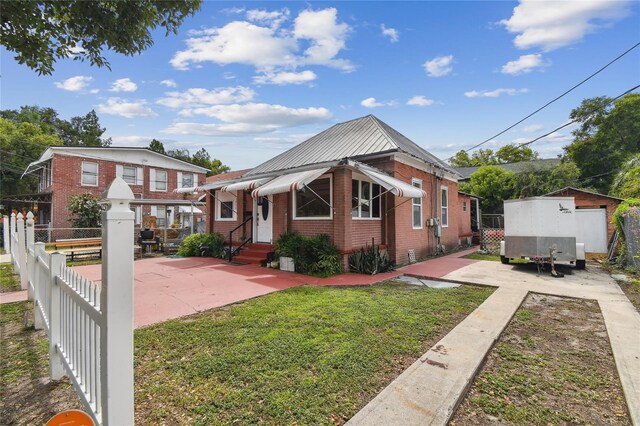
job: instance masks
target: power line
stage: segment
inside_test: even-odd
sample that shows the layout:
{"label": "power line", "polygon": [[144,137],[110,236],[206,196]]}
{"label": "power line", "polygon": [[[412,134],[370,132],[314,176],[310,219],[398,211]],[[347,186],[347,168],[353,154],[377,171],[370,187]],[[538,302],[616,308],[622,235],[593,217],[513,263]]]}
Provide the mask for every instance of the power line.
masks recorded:
{"label": "power line", "polygon": [[[589,76],[560,95],[545,104],[520,120],[493,136],[481,142],[466,150],[462,152],[469,152],[489,142],[499,136],[505,133],[550,105],[566,95],[592,78],[629,53],[640,45],[640,41],[634,45]],[[453,157],[448,158],[450,161]]]}

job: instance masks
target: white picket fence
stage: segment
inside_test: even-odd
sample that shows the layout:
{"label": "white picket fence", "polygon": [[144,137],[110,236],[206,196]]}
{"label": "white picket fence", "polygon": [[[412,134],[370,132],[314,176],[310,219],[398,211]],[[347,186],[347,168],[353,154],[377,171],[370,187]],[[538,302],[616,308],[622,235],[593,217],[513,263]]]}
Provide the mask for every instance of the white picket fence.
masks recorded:
{"label": "white picket fence", "polygon": [[9,247],[16,273],[24,271],[24,288],[28,289],[29,298],[34,301],[35,328],[45,330],[49,338],[50,378],[56,380],[68,376],[88,412],[97,425],[132,425],[134,421],[133,368],[133,287],[134,213],[128,207],[134,197],[128,185],[120,178],[116,178],[102,196],[107,208],[102,214],[103,253],[101,284],[97,285],[66,266],[65,253],[46,253],[44,243],[35,243],[33,213],[27,213],[26,227],[22,214],[11,215]]}

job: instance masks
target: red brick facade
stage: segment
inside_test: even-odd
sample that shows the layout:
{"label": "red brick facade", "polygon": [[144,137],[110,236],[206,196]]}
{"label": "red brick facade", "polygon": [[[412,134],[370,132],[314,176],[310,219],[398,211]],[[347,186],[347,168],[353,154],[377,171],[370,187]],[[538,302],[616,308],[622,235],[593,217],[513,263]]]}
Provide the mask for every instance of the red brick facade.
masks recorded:
{"label": "red brick facade", "polygon": [[[71,227],[71,217],[67,209],[68,200],[70,196],[89,192],[95,196],[100,196],[116,176],[116,165],[128,166],[129,164],[90,158],[55,154],[51,160],[53,181],[49,188],[44,188],[42,192],[52,192],[51,217],[53,228],[64,228]],[[146,199],[177,199],[194,200],[198,197],[188,194],[180,194],[173,192],[177,187],[177,174],[179,170],[163,168],[156,168],[151,165],[143,167],[143,185],[130,185],[135,197]],[[150,190],[150,168],[167,171],[167,192],[155,192]],[[82,185],[82,165],[84,161],[98,164],[98,186]],[[196,173],[198,183],[205,183],[205,173]],[[149,214],[151,206],[143,206],[142,214]],[[132,167],[140,167],[139,165],[131,164]]]}
{"label": "red brick facade", "polygon": [[[409,249],[413,249],[419,259],[436,253],[438,244],[444,245],[445,250],[450,250],[458,246],[460,235],[471,235],[470,202],[466,196],[467,211],[462,211],[462,199],[459,199],[457,183],[451,180],[439,178],[432,174],[399,162],[387,159],[368,163],[386,171],[396,178],[408,183],[415,179],[422,180],[422,188],[428,195],[422,199],[422,214],[419,228],[414,230],[412,198],[396,197],[388,192],[381,197],[381,218],[371,219],[362,219],[352,218],[352,172],[350,168],[339,166],[330,171],[333,179],[333,219],[317,220],[300,220],[292,219],[292,193],[286,193],[273,195],[273,240],[286,231],[295,231],[305,235],[328,234],[341,252],[346,255],[354,250],[371,243],[386,245],[390,257],[399,264],[407,263]],[[243,212],[252,212],[253,201],[247,191],[243,195],[239,191],[236,204],[237,218],[233,221],[215,221],[215,201],[211,195],[207,196],[209,231],[221,232],[228,241],[229,231],[239,225],[243,219]],[[448,189],[448,226],[441,226],[441,235],[439,240],[436,236],[436,227],[427,225],[428,219],[435,218],[442,219],[441,191],[444,186]],[[236,243],[243,233],[239,232],[233,238]],[[246,236],[251,232],[247,229]]]}

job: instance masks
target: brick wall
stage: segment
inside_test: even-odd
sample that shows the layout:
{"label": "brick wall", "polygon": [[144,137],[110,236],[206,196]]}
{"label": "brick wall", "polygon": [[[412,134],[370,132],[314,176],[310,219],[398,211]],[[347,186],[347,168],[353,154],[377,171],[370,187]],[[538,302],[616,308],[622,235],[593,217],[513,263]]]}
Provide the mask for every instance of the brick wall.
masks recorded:
{"label": "brick wall", "polygon": [[472,236],[471,221],[471,197],[458,193],[458,207],[457,214],[459,215],[458,222],[458,228],[459,238]]}
{"label": "brick wall", "polygon": [[[71,227],[71,216],[66,208],[70,196],[89,192],[98,198],[116,176],[116,165],[123,163],[93,159],[85,159],[78,157],[60,155],[55,154],[52,161],[53,170],[52,199],[52,225],[56,228]],[[165,169],[168,173],[168,192],[151,192],[149,188],[150,174],[149,169],[154,166],[143,166],[144,176],[143,185],[129,185],[136,198],[180,200],[196,200],[197,196],[186,194],[178,194],[172,191],[177,187],[177,170]],[[82,161],[98,163],[98,186],[81,186],[82,166]],[[199,184],[205,182],[205,173],[196,173]],[[150,206],[143,206],[143,214],[150,213]],[[130,165],[137,167],[139,165]]]}

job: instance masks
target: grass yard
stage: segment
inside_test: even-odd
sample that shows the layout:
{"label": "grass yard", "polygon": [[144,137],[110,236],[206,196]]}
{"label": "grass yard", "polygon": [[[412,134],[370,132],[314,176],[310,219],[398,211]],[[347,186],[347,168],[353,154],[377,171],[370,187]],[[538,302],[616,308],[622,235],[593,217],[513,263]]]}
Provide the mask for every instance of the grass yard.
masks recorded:
{"label": "grass yard", "polygon": [[399,284],[389,283],[370,287],[331,288],[304,286],[275,293],[236,305],[137,330],[135,339],[136,419],[137,424],[341,424],[352,416],[403,370],[491,294],[492,289],[466,286],[450,290],[434,290]]}
{"label": "grass yard", "polygon": [[530,425],[572,424],[581,425],[631,425],[603,319],[596,302],[532,294],[527,298],[490,353],[484,367],[474,381],[471,388],[452,419],[451,425],[484,425],[507,424]]}
{"label": "grass yard", "polygon": [[0,293],[12,292],[20,290],[20,281],[18,276],[13,274],[13,267],[11,263],[2,263],[0,266]]}

